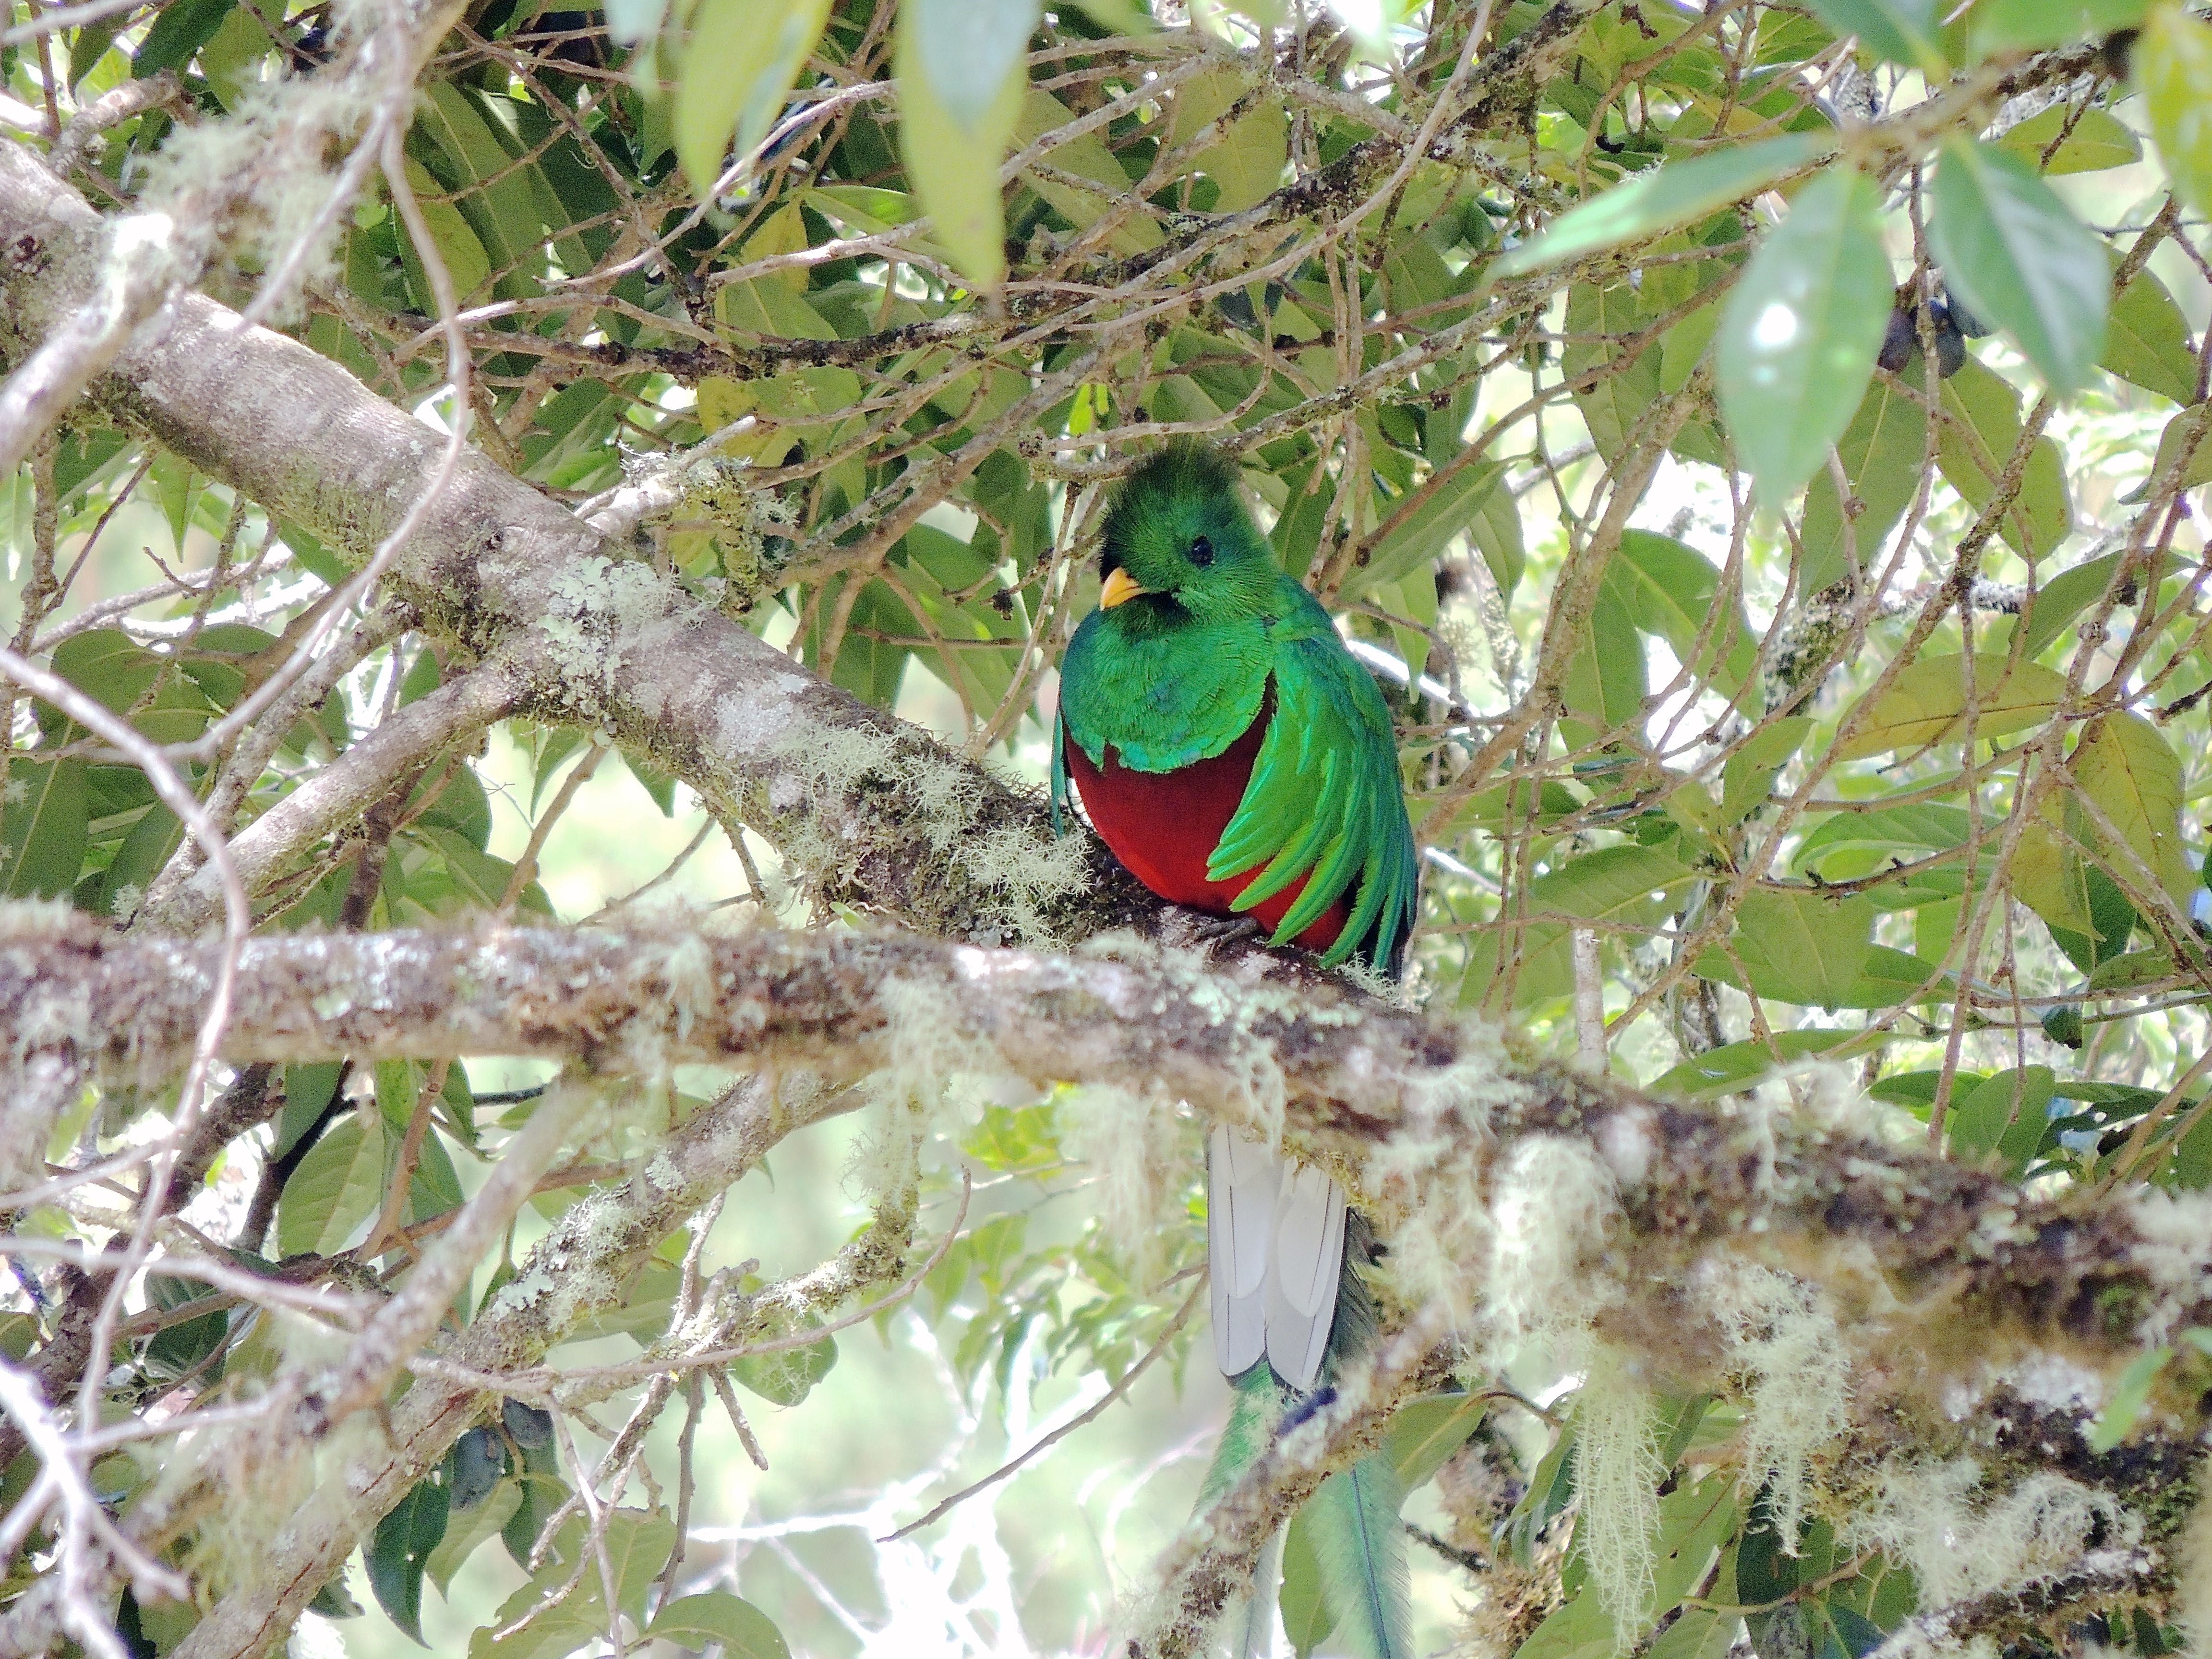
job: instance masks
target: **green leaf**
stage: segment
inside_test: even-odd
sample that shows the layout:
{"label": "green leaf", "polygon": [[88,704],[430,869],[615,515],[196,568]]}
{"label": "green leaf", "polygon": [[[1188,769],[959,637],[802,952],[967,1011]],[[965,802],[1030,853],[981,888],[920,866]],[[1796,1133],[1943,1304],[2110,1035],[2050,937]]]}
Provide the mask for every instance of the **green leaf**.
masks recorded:
{"label": "green leaf", "polygon": [[[1054,171],[1094,180],[1102,187],[1092,191],[1037,173],[1024,173],[1025,181],[1079,229],[1086,229],[1128,196],[1130,181],[1127,173],[1100,136],[1087,132],[1054,145],[1042,159]],[[1024,100],[1015,132],[1016,143],[1023,148],[1074,121],[1076,114],[1048,92],[1031,88]],[[1125,218],[1110,234],[1105,245],[1113,252],[1127,256],[1158,245],[1163,234],[1154,220],[1139,211]]]}
{"label": "green leaf", "polygon": [[1850,574],[1850,552],[1854,545],[1862,570],[1879,568],[1881,542],[1900,520],[1915,493],[1925,450],[1926,417],[1918,401],[1886,378],[1871,384],[1836,446],[1852,495],[1862,508],[1856,516],[1846,516],[1827,468],[1815,469],[1805,495],[1799,587],[1804,596],[1817,593]]}
{"label": "green leaf", "polygon": [[56,674],[114,713],[124,714],[155,684],[164,668],[163,659],[117,629],[90,629],[62,642],[52,653],[52,665]]}
{"label": "green leaf", "polygon": [[711,1644],[720,1644],[725,1659],[789,1659],[789,1647],[773,1621],[753,1605],[732,1594],[717,1590],[685,1596],[663,1606],[644,1632],[644,1636],[693,1650],[703,1650]]}
{"label": "green leaf", "polygon": [[2183,405],[2191,403],[2196,397],[2196,359],[2188,321],[2162,282],[2147,269],[2141,271],[2114,300],[2100,366],[2124,380]]}
{"label": "green leaf", "polygon": [[1660,1076],[1650,1086],[1653,1093],[1694,1099],[1744,1090],[1778,1068],[1813,1054],[1843,1058],[1863,1051],[1855,1046],[1865,1041],[1863,1033],[1811,1029],[1774,1032],[1768,1042],[1754,1039],[1727,1044],[1681,1062]]}
{"label": "green leaf", "polygon": [[1950,286],[1977,316],[2008,331],[2057,394],[2064,395],[2082,385],[2103,350],[2112,270],[2102,241],[2080,222],[2027,163],[2002,149],[1954,137],[1946,142],[1933,191],[1929,243]]}
{"label": "green leaf", "polygon": [[[837,1363],[838,1352],[834,1337],[824,1337],[820,1341],[801,1347],[767,1354],[746,1356],[732,1362],[730,1374],[750,1390],[775,1404],[787,1407],[799,1405]],[[819,1324],[819,1319],[810,1316],[809,1324]]]}
{"label": "green leaf", "polygon": [[[542,1570],[507,1599],[492,1620],[472,1632],[468,1650],[470,1659],[551,1659],[606,1636],[611,1620],[601,1571],[588,1560],[580,1577],[574,1571],[585,1534],[580,1516],[563,1523]],[[616,1586],[616,1612],[639,1620],[654,1578],[665,1565],[675,1542],[675,1525],[660,1514],[618,1508],[608,1518],[605,1547]],[[524,1629],[495,1644],[492,1632],[520,1620],[573,1578],[575,1582],[565,1597],[536,1615]]]}
{"label": "green leaf", "polygon": [[[1603,577],[1601,592],[1617,603],[1634,629],[1665,641],[1678,660],[1705,678],[1722,692],[1732,695],[1756,663],[1756,645],[1739,601],[1732,597],[1725,612],[1721,608],[1723,574],[1709,559],[1675,538],[1645,530],[1626,530]],[[1711,627],[1702,655],[1698,651],[1699,635]]]}
{"label": "green leaf", "polygon": [[385,1132],[381,1118],[356,1114],[332,1126],[293,1170],[279,1200],[277,1232],[279,1255],[289,1256],[306,1253],[331,1255],[343,1246],[357,1228],[380,1208],[385,1188]]}
{"label": "green leaf", "polygon": [[915,192],[933,219],[935,233],[962,273],[981,287],[997,287],[1005,276],[1004,229],[998,169],[1023,111],[1027,82],[1023,53],[1038,13],[1036,0],[909,0],[900,8],[896,56],[901,147]]}
{"label": "green leaf", "polygon": [[1975,45],[1981,54],[2036,50],[2087,36],[2100,36],[2141,23],[2147,0],[1986,0],[1975,10]]}
{"label": "green leaf", "polygon": [[1964,845],[1971,831],[1971,820],[1964,809],[1931,803],[1914,803],[1899,806],[1836,813],[1806,836],[1795,856],[1792,867],[1802,874],[1816,871],[1829,882],[1851,879],[1868,873],[1905,851],[1941,851]]}
{"label": "green leaf", "polygon": [[444,1536],[426,1559],[422,1571],[443,1595],[449,1595],[452,1579],[477,1548],[500,1534],[512,1521],[521,1502],[522,1485],[519,1479],[510,1477],[501,1480],[483,1500],[451,1517]]}
{"label": "green leaf", "polygon": [[2149,10],[2134,51],[2135,76],[2145,95],[2152,133],[2176,194],[2199,214],[2212,213],[2212,26],[2191,15],[2182,5],[2169,0]]}
{"label": "green leaf", "polygon": [[2116,1449],[2139,1418],[2161,1372],[2173,1354],[2172,1348],[2163,1346],[2136,1356],[2124,1370],[2105,1407],[2087,1437],[2091,1450],[2100,1455]]}
{"label": "green leaf", "polygon": [[[1344,587],[1345,597],[1351,599],[1433,563],[1455,537],[1466,532],[1479,542],[1486,538],[1474,534],[1476,519],[1502,496],[1504,512],[1512,514],[1514,531],[1518,532],[1517,507],[1503,487],[1506,465],[1499,461],[1479,461],[1455,469],[1370,549],[1367,564],[1355,570]],[[1510,594],[1520,574],[1520,561],[1515,557],[1503,570],[1486,546],[1482,550],[1502,591]],[[1511,551],[1519,553],[1517,533]]]}
{"label": "green leaf", "polygon": [[1869,954],[1874,905],[1863,896],[1836,897],[1809,891],[1753,889],[1744,896],[1727,950],[1712,946],[1696,958],[1694,972],[1789,1003],[1830,1007],[1851,1006]]}
{"label": "green leaf", "polygon": [[1839,35],[1855,35],[1868,51],[1888,62],[1920,69],[1932,77],[1944,75],[1948,65],[1936,41],[1938,21],[1934,0],[1810,0],[1810,9]]}
{"label": "green leaf", "polygon": [[1305,1512],[1302,1509],[1285,1530],[1282,1561],[1282,1576],[1277,1605],[1285,1632],[1297,1659],[1305,1659],[1332,1633],[1336,1622],[1322,1589],[1320,1565]]}
{"label": "green leaf", "polygon": [[[2071,769],[2079,789],[2102,810],[2132,851],[2159,878],[2179,908],[2186,915],[2197,878],[2183,851],[2179,814],[2183,799],[2180,761],[2157,728],[2141,715],[2120,710],[2092,721],[2071,757]],[[2131,870],[2116,864],[2115,873],[2140,886],[2140,878]]]}
{"label": "green leaf", "polygon": [[2019,1179],[2041,1145],[2049,1120],[2049,1108],[2054,1094],[2054,1075],[2048,1066],[2032,1066],[1998,1073],[1953,1101],[1945,1118],[1945,1137],[1952,1156],[1968,1160],[1998,1156],[2008,1179]]}
{"label": "green leaf", "polygon": [[2177,411],[2166,423],[2148,477],[2141,486],[2121,498],[2124,501],[2142,501],[2175,464],[2193,438],[2196,443],[2186,463],[2181,466],[2179,489],[2189,489],[2212,480],[2212,430],[2202,429],[2206,405],[2198,403]]}
{"label": "green leaf", "polygon": [[2077,617],[2102,598],[2124,555],[2115,553],[2094,558],[2062,572],[2039,588],[2019,625],[2022,654],[2030,658],[2039,654]]}
{"label": "green leaf", "polygon": [[[1623,846],[1596,849],[1531,881],[1524,905],[1516,902],[1514,915],[1631,925],[1648,923],[1663,914],[1667,894],[1691,879],[1693,873],[1662,847]],[[1574,988],[1568,927],[1565,921],[1514,921],[1477,940],[1461,994],[1463,1003],[1484,1002],[1508,965],[1518,958],[1512,1006],[1518,1007],[1567,994]]]}
{"label": "green leaf", "polygon": [[1547,1616],[1514,1653],[1513,1659],[1614,1659],[1626,1644],[1618,1640],[1612,1618],[1600,1604],[1595,1591],[1585,1583],[1581,1591]]}
{"label": "green leaf", "polygon": [[[1966,684],[1962,655],[1923,657],[1905,667],[1875,702],[1863,726],[1832,751],[1838,761],[1894,750],[1906,757],[1931,744],[1958,741],[1965,738]],[[2065,677],[2035,663],[2022,661],[2008,672],[2004,653],[1975,653],[1976,739],[1987,742],[2046,720],[2065,696]],[[1844,717],[1847,721],[1865,705],[1863,702]]]}
{"label": "green leaf", "polygon": [[[492,273],[492,263],[468,220],[445,195],[444,188],[421,162],[410,155],[404,158],[404,171],[436,252],[445,265],[456,295],[463,301],[489,283]],[[399,252],[416,300],[427,310],[435,312],[435,301],[424,263],[410,236],[403,234]]]}
{"label": "green leaf", "polygon": [[1755,475],[1763,501],[1777,507],[1810,478],[1848,426],[1871,377],[1892,305],[1893,281],[1881,236],[1879,192],[1856,170],[1838,168],[1801,191],[1784,224],[1768,234],[1728,304],[1715,350],[1717,388],[1730,434]]}
{"label": "green leaf", "polygon": [[9,898],[59,897],[69,894],[77,881],[87,843],[90,805],[88,763],[81,759],[54,760],[18,756],[9,762],[0,792],[0,877],[4,877],[4,895]]}
{"label": "green leaf", "polygon": [[[1944,477],[1978,511],[1990,501],[2021,434],[2019,394],[2002,377],[1970,356],[1957,374],[1942,382],[1941,402],[1945,416],[1938,434],[1937,462]],[[2017,551],[2032,562],[2052,551],[2069,530],[2071,522],[2062,459],[2054,441],[2045,434],[2033,444],[2017,498],[1999,525],[2000,534]]]}
{"label": "green leaf", "polygon": [[701,0],[691,19],[692,34],[672,108],[672,130],[678,158],[696,195],[704,195],[719,176],[733,134],[741,155],[759,144],[781,112],[786,95],[823,30],[830,0]]}
{"label": "green leaf", "polygon": [[[1212,210],[1222,214],[1239,212],[1266,198],[1279,184],[1288,155],[1285,111],[1279,100],[1271,98],[1256,102],[1196,155],[1192,165],[1215,179],[1219,191]],[[1253,87],[1251,77],[1225,67],[1192,77],[1176,89],[1168,145],[1178,148],[1188,143]]]}
{"label": "green leaf", "polygon": [[1602,587],[1577,641],[1577,651],[1569,665],[1562,694],[1567,709],[1582,717],[1566,723],[1570,739],[1577,747],[1610,733],[1632,732],[1639,720],[1648,690],[1646,652],[1632,616],[1618,598]]}
{"label": "green leaf", "polygon": [[234,7],[234,0],[180,0],[161,9],[133,58],[133,76],[148,80],[164,69],[182,69],[205,42],[211,40]]}
{"label": "green leaf", "polygon": [[1407,1402],[1393,1415],[1386,1432],[1384,1449],[1403,1490],[1410,1492],[1430,1480],[1471,1437],[1486,1414],[1488,1401],[1480,1396],[1462,1392],[1433,1394]]}
{"label": "green leaf", "polygon": [[1723,763],[1722,817],[1723,825],[1734,825],[1766,802],[1774,775],[1796,754],[1815,724],[1809,717],[1792,716],[1759,726]]}
{"label": "green leaf", "polygon": [[[2101,171],[2130,165],[2142,159],[2142,146],[2135,133],[2108,112],[2095,107],[2076,112],[2069,103],[2058,103],[2008,129],[1995,141],[1997,147],[2049,176]],[[2043,159],[2045,150],[2052,151],[2048,161]]]}
{"label": "green leaf", "polygon": [[1719,150],[1633,176],[1561,215],[1536,236],[1500,256],[1484,272],[1486,283],[1525,274],[1696,220],[1759,191],[1833,149],[1832,136],[1794,132]]}
{"label": "green leaf", "polygon": [[1575,394],[1575,402],[1601,454],[1610,460],[1623,453],[1630,429],[1659,393],[1659,351],[1647,346],[1629,363],[1616,361],[1622,350],[1617,341],[1639,331],[1644,323],[1637,291],[1626,280],[1603,283],[1576,283],[1571,287],[1566,317],[1568,332],[1574,338],[1561,356],[1561,369],[1571,380],[1601,366],[1607,371],[1593,386]]}
{"label": "green leaf", "polygon": [[428,1558],[444,1536],[449,1516],[449,1495],[447,1487],[433,1479],[419,1482],[380,1521],[364,1554],[371,1585],[380,1605],[398,1627],[419,1644],[424,1645],[419,1622],[422,1577]]}

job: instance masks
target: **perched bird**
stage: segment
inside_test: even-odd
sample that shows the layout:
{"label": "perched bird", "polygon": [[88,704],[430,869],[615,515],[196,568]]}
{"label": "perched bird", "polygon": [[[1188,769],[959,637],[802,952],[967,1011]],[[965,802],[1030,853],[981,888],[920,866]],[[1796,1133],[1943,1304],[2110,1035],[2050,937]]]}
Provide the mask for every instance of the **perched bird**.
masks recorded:
{"label": "perched bird", "polygon": [[[1395,977],[1414,916],[1419,875],[1387,704],[1310,593],[1281,571],[1237,496],[1233,464],[1209,450],[1183,446],[1150,456],[1119,488],[1105,521],[1101,605],[1076,630],[1061,669],[1052,781],[1057,823],[1072,781],[1088,819],[1124,866],[1160,897],[1219,916],[1249,915],[1333,965],[1356,957]],[[1208,1146],[1208,1238],[1214,1345],[1237,1401],[1201,1501],[1225,1491],[1292,1417],[1374,1338],[1374,1309],[1354,1262],[1366,1255],[1366,1227],[1326,1172],[1297,1165],[1261,1143],[1216,1127]],[[1396,1511],[1403,1498],[1387,1459],[1376,1455],[1326,1481],[1301,1516],[1321,1564],[1322,1592],[1341,1641],[1379,1659],[1409,1654],[1407,1571]],[[1247,1613],[1246,1651],[1267,1650],[1279,1540],[1271,1546]]]}

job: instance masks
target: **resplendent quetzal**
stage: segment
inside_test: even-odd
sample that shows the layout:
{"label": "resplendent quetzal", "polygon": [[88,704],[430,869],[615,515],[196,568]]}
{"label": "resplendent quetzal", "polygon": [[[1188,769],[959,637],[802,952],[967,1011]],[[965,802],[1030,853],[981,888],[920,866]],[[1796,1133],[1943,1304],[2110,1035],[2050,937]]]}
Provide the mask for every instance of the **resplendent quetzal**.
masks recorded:
{"label": "resplendent quetzal", "polygon": [[[1237,496],[1234,465],[1210,450],[1181,446],[1148,457],[1118,489],[1105,521],[1101,606],[1077,629],[1062,665],[1052,776],[1056,822],[1072,778],[1089,820],[1122,864],[1162,898],[1219,915],[1248,915],[1333,965],[1355,957],[1395,976],[1416,910],[1418,871],[1387,703],[1313,596],[1280,569]],[[1374,1306],[1352,1261],[1365,1255],[1366,1229],[1334,1179],[1219,1127],[1208,1141],[1208,1241],[1215,1352],[1237,1400],[1201,1502],[1224,1492],[1291,1417],[1374,1339]],[[1388,1460],[1378,1454],[1328,1480],[1301,1514],[1339,1640],[1376,1659],[1410,1655],[1406,1562],[1397,1514],[1402,1496]],[[1246,1652],[1267,1650],[1280,1535],[1264,1557],[1242,1640]]]}

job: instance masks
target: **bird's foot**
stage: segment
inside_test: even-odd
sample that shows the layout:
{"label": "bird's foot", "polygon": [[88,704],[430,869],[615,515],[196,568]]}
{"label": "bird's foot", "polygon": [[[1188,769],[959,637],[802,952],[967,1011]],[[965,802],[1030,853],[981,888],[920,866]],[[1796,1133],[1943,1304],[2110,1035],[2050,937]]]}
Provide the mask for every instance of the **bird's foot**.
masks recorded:
{"label": "bird's foot", "polygon": [[1163,932],[1169,943],[1213,953],[1231,945],[1264,938],[1265,929],[1256,919],[1248,915],[1220,916],[1178,907],[1170,909]]}

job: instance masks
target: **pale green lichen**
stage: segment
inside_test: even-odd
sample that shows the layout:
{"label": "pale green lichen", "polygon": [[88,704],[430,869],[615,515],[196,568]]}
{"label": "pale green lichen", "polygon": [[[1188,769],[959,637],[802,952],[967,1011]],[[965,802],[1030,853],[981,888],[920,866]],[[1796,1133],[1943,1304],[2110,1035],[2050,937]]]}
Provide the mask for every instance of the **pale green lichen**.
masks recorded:
{"label": "pale green lichen", "polygon": [[1748,1486],[1765,1483],[1777,1533],[1794,1548],[1811,1487],[1814,1454],[1848,1426],[1848,1355],[1835,1319],[1810,1287],[1786,1274],[1757,1265],[1738,1263],[1717,1272],[1705,1290],[1729,1345],[1732,1363],[1749,1378],[1744,1467]]}
{"label": "pale green lichen", "polygon": [[2138,1240],[2129,1254],[2149,1277],[2154,1291],[2136,1334],[2147,1348],[2166,1342],[2176,1322],[2204,1297],[2212,1282],[2212,1195],[2197,1192],[2173,1193],[2144,1185],[2126,1200]]}
{"label": "pale green lichen", "polygon": [[1660,1521],[1658,1489],[1665,1474],[1654,1433],[1655,1401],[1632,1357],[1612,1344],[1592,1340],[1583,1349],[1584,1380],[1577,1397],[1576,1491],[1581,1513],[1576,1540],[1589,1566],[1590,1583],[1616,1630],[1616,1651],[1625,1651],[1648,1621],[1655,1591],[1654,1540]]}
{"label": "pale green lichen", "polygon": [[1970,1457],[1941,1462],[1899,1459],[1883,1464],[1869,1502],[1844,1521],[1838,1540],[1851,1549],[1876,1548],[1911,1567],[1923,1607],[1944,1607],[1996,1590],[2015,1591],[2063,1576],[2078,1566],[2094,1536],[2107,1546],[2131,1548],[2141,1540],[2142,1522],[2111,1496],[2050,1471],[2033,1474],[2007,1492],[1984,1492],[1983,1468]]}
{"label": "pale green lichen", "polygon": [[[899,856],[910,862],[916,835],[947,867],[944,888],[955,902],[971,894],[980,902],[964,922],[975,943],[1052,943],[1054,907],[1085,890],[1089,880],[1084,845],[1077,837],[1056,838],[1035,823],[985,822],[987,781],[969,766],[933,746],[866,727],[811,726],[781,735],[770,747],[776,760],[805,781],[804,799],[771,790],[771,805],[789,816],[781,840],[785,869],[819,891],[833,892],[852,882],[870,854],[891,851],[875,837],[890,836]],[[843,819],[845,805],[863,794],[894,799],[876,800],[867,818],[872,828]]]}
{"label": "pale green lichen", "polygon": [[620,672],[653,625],[669,617],[673,607],[690,603],[647,564],[592,556],[576,561],[546,583],[546,603],[534,623],[558,674],[555,696],[586,724],[602,720],[615,699]]}

